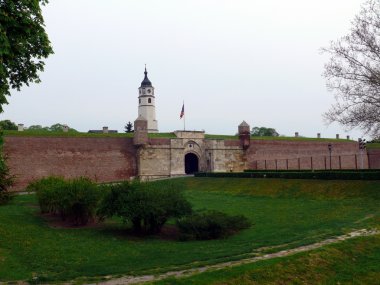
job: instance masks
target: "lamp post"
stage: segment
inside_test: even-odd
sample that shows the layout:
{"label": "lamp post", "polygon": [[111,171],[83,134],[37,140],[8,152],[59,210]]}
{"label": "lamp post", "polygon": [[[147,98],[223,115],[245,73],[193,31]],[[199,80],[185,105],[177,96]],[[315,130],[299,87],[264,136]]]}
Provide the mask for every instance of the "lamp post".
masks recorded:
{"label": "lamp post", "polygon": [[359,145],[359,149],[361,158],[361,169],[364,169],[364,166],[363,155],[365,151],[366,147],[366,140],[361,138],[359,138],[358,141]]}
{"label": "lamp post", "polygon": [[329,154],[329,158],[330,170],[332,170],[332,164],[331,160],[332,156],[332,145],[330,142],[328,145]]}

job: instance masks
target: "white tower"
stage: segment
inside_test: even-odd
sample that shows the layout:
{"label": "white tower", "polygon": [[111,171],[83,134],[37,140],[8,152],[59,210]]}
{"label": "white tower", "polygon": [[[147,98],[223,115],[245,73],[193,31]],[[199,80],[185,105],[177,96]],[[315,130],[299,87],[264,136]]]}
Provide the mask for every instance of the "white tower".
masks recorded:
{"label": "white tower", "polygon": [[151,83],[147,76],[147,71],[145,66],[145,73],[144,71],[145,76],[139,88],[139,98],[138,117],[142,117],[146,119],[148,124],[147,125],[148,133],[154,133],[158,132],[158,124],[156,119],[155,108],[155,103],[154,88]]}

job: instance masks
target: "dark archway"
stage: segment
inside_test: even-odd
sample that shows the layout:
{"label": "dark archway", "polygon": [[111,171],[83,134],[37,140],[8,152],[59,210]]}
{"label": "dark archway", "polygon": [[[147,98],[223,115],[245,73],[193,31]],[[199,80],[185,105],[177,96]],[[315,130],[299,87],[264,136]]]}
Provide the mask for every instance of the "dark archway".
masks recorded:
{"label": "dark archway", "polygon": [[189,153],[185,155],[185,173],[188,174],[194,174],[194,173],[199,171],[199,161],[197,155],[196,155],[192,153]]}

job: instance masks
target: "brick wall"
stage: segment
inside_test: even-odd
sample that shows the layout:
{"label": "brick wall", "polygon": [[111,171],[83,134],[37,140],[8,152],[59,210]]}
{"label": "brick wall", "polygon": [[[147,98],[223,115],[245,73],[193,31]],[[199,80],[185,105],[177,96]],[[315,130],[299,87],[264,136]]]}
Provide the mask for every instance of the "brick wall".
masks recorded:
{"label": "brick wall", "polygon": [[57,175],[69,178],[83,176],[88,177],[99,182],[104,182],[122,180],[127,179],[137,174],[136,151],[131,138],[65,138],[43,137],[9,137],[5,137],[4,151],[8,158],[8,164],[11,169],[11,173],[16,176],[16,185],[11,189],[17,191],[22,189],[32,180],[52,175]]}
{"label": "brick wall", "polygon": [[[322,169],[330,169],[330,156],[328,148],[328,142],[306,141],[256,140],[252,140],[249,148],[246,153],[247,157],[247,168],[252,169]],[[331,169],[350,169],[361,168],[361,156],[356,142],[338,142],[332,142],[331,165]],[[363,168],[368,168],[368,163],[367,156],[363,154]]]}
{"label": "brick wall", "polygon": [[369,167],[372,169],[380,169],[380,149],[369,149],[368,152],[369,163]]}

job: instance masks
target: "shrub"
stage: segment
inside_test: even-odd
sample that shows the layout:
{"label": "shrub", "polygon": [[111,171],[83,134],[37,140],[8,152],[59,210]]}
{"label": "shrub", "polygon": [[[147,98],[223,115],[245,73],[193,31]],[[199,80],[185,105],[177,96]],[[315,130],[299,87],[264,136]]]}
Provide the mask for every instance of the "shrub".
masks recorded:
{"label": "shrub", "polygon": [[67,220],[71,222],[75,225],[83,225],[87,224],[89,220],[95,217],[95,213],[101,197],[101,189],[92,181],[86,178],[81,178],[70,180],[65,180],[60,177],[48,177],[31,183],[26,189],[30,191],[36,191],[39,204],[42,213],[48,213],[60,216],[62,220]]}
{"label": "shrub", "polygon": [[50,176],[50,177],[40,179],[31,183],[27,186],[26,190],[30,192],[36,192],[37,197],[39,204],[41,212],[44,213],[59,214],[59,205],[61,201],[63,192],[62,194],[58,191],[68,183],[61,177]]}
{"label": "shrub", "polygon": [[135,182],[129,183],[126,182],[119,185],[110,186],[110,189],[103,199],[98,214],[103,217],[110,217],[115,215],[123,218],[125,223],[131,223],[134,231],[139,232],[154,233],[158,233],[169,218],[175,217],[177,218],[187,214],[191,213],[191,205],[184,197],[181,191],[169,184],[159,186],[146,183]]}
{"label": "shrub", "polygon": [[0,130],[0,206],[9,202],[13,196],[10,192],[9,194],[8,188],[13,185],[13,176],[11,176],[10,171],[6,163],[6,159],[3,154],[3,148],[2,150],[3,140],[2,133]]}
{"label": "shrub", "polygon": [[251,225],[250,221],[244,216],[240,215],[234,216],[230,216],[224,213],[216,211],[209,211],[207,212],[199,213],[195,213],[191,215],[181,218],[177,220],[177,226],[181,234],[180,239],[183,240],[202,240],[215,239],[219,238],[226,237],[239,231],[243,229],[249,228]]}

